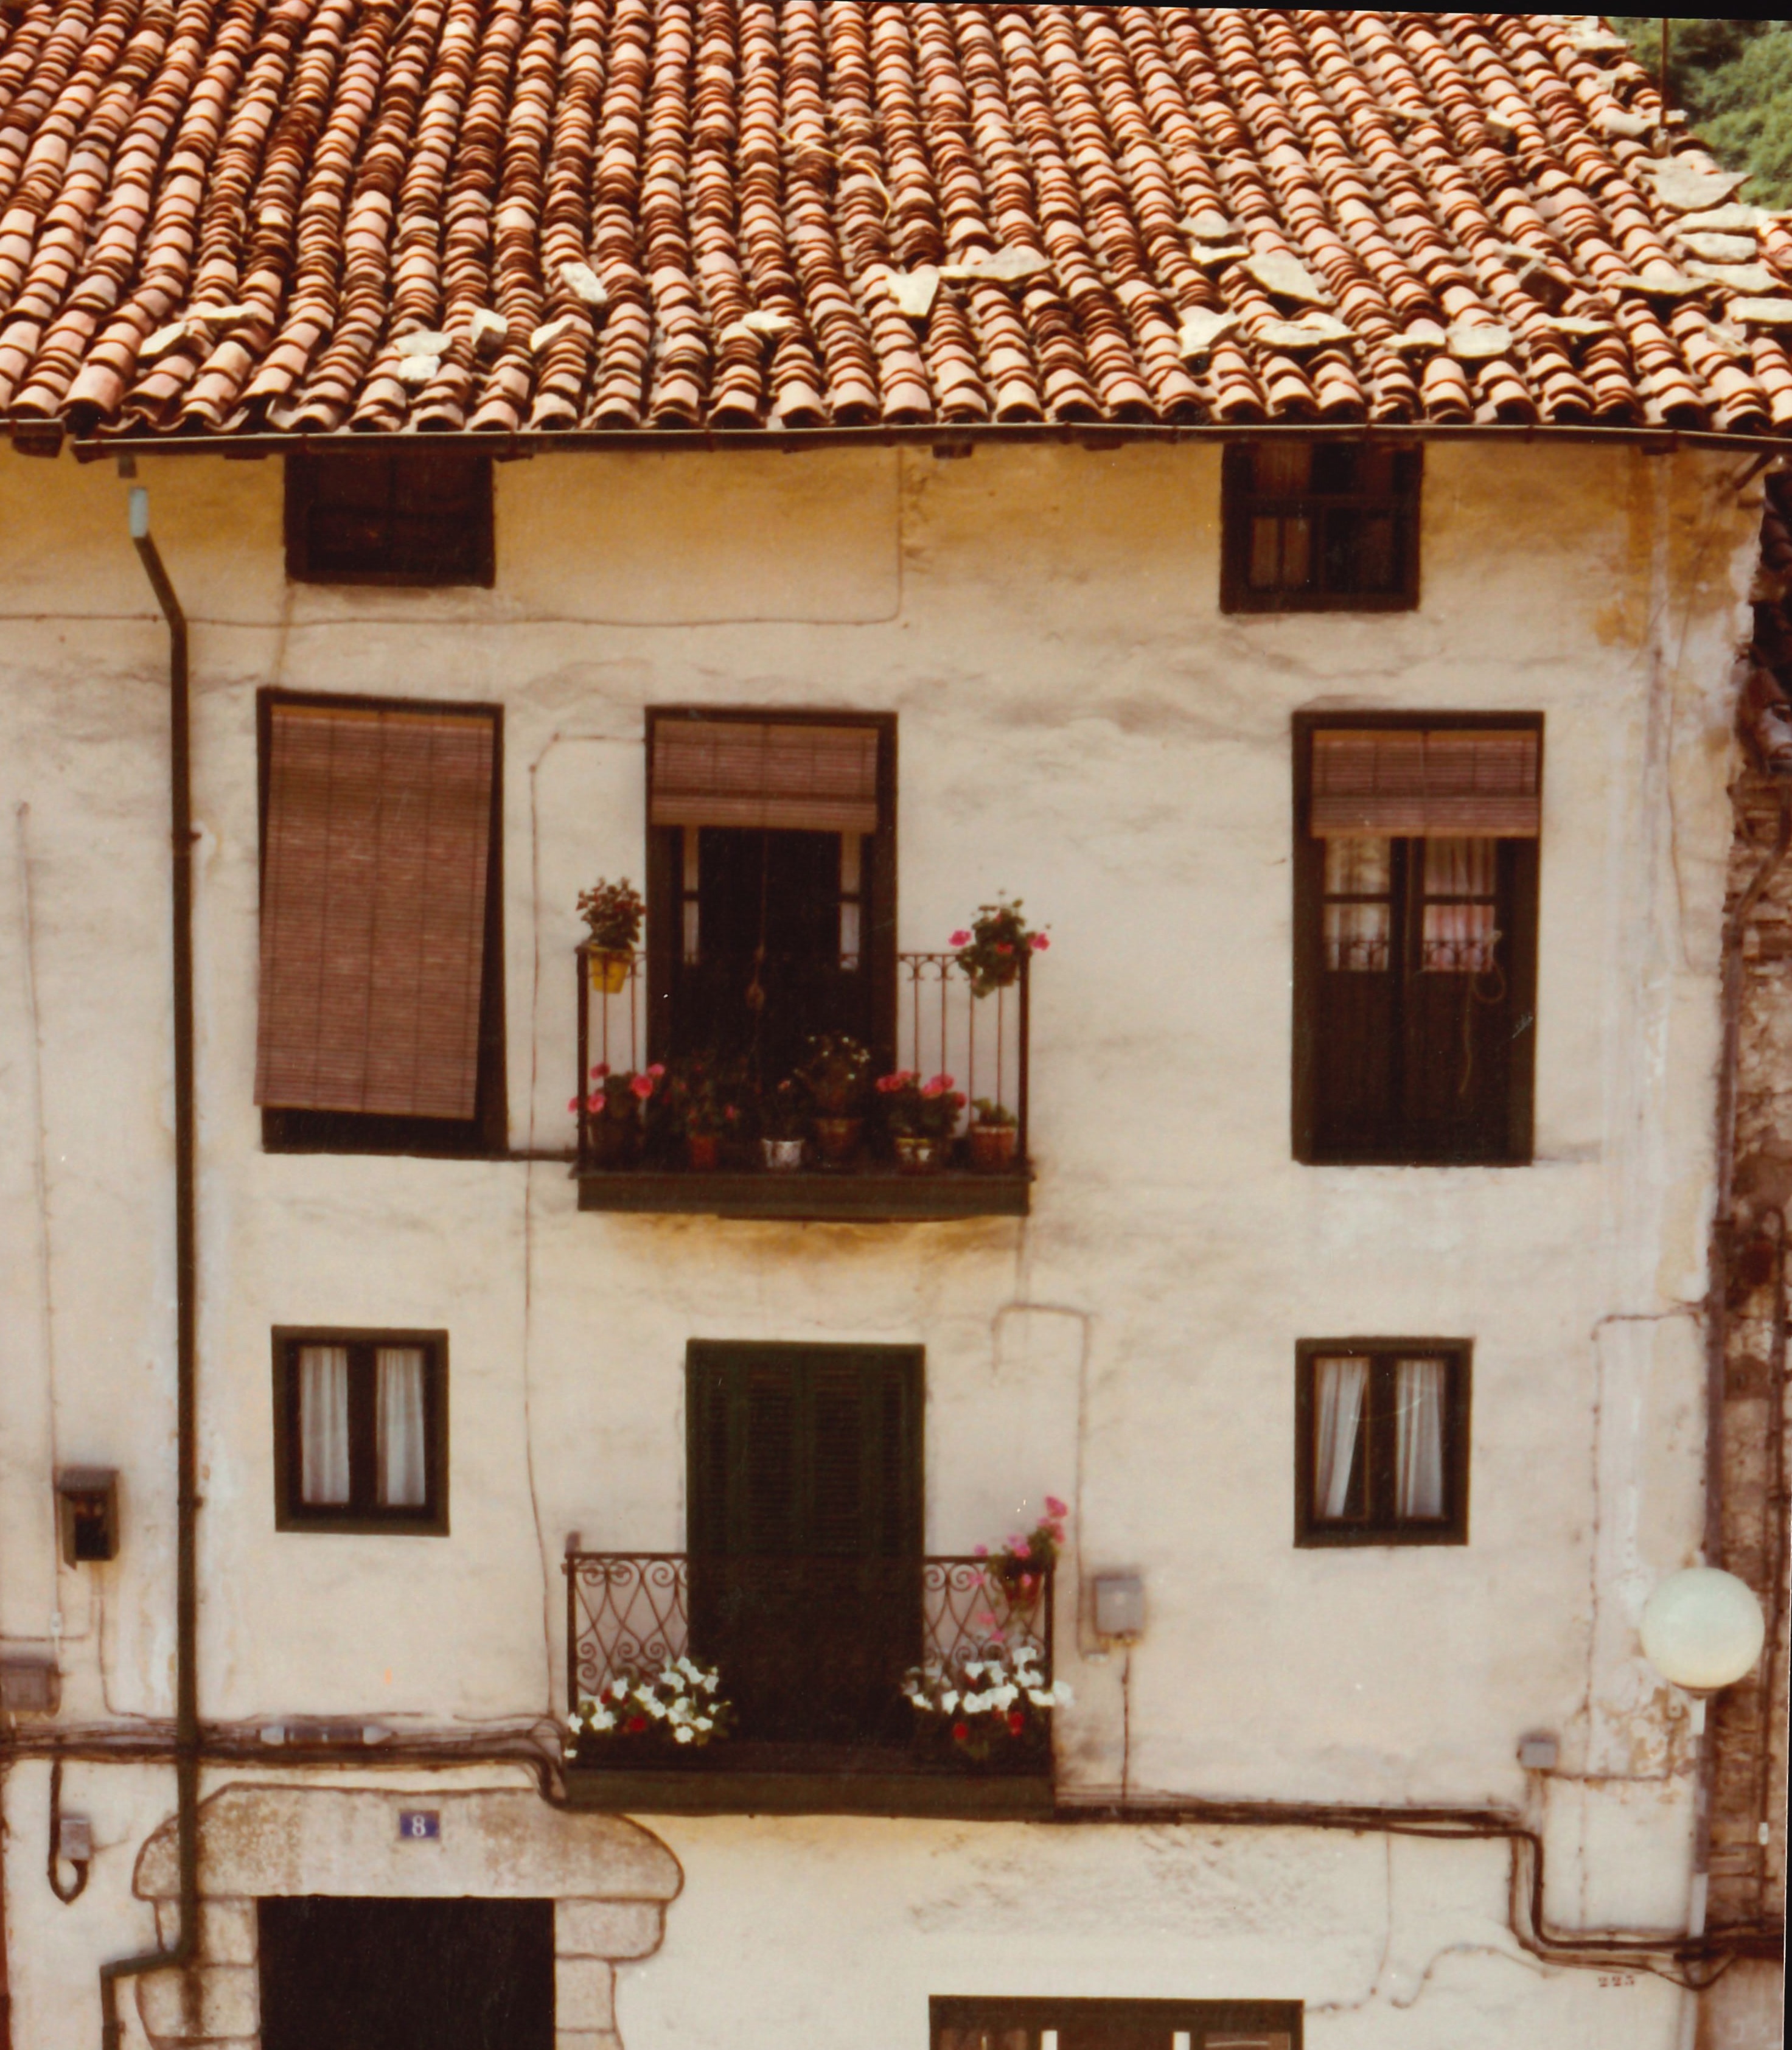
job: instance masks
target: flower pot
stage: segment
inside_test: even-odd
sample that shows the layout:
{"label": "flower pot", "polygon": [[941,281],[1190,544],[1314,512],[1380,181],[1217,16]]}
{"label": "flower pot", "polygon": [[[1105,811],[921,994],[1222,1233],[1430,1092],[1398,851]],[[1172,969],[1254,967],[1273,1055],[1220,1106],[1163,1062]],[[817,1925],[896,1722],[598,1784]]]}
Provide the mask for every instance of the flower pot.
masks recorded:
{"label": "flower pot", "polygon": [[893,1140],[898,1170],[910,1175],[937,1172],[944,1166],[947,1143],[941,1139],[899,1135]]}
{"label": "flower pot", "polygon": [[823,1116],[816,1119],[816,1132],[824,1167],[837,1169],[850,1167],[857,1154],[864,1121],[859,1117]]}
{"label": "flower pot", "polygon": [[788,1172],[800,1169],[803,1166],[804,1142],[800,1138],[791,1139],[765,1137],[760,1141],[765,1167],[769,1171]]}
{"label": "flower pot", "polygon": [[586,1125],[588,1156],[592,1164],[598,1168],[619,1168],[629,1164],[634,1156],[638,1128],[632,1119],[620,1119],[602,1113],[590,1118]]}
{"label": "flower pot", "polygon": [[687,1164],[691,1170],[698,1171],[713,1171],[719,1163],[721,1140],[719,1133],[688,1133],[686,1138]]}
{"label": "flower pot", "polygon": [[968,1128],[967,1135],[971,1165],[976,1171],[986,1173],[1003,1172],[1011,1167],[1016,1156],[1019,1134],[1017,1127],[973,1124]]}
{"label": "flower pot", "polygon": [[619,993],[626,987],[632,964],[632,954],[626,950],[593,949],[588,955],[590,983],[593,992],[610,995]]}

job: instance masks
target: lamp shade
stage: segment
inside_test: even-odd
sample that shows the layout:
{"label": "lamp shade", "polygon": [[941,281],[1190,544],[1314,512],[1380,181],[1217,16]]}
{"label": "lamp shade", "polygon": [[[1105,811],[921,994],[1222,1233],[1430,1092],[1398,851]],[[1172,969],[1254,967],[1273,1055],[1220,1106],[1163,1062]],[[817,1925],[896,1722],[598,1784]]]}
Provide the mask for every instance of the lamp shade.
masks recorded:
{"label": "lamp shade", "polygon": [[1667,1680],[1692,1692],[1707,1693],[1732,1685],[1750,1672],[1760,1655],[1765,1638],[1765,1619],[1760,1604],[1751,1588],[1737,1576],[1716,1568],[1690,1568],[1670,1574],[1655,1587],[1645,1607],[1641,1623],[1642,1644],[1646,1654]]}

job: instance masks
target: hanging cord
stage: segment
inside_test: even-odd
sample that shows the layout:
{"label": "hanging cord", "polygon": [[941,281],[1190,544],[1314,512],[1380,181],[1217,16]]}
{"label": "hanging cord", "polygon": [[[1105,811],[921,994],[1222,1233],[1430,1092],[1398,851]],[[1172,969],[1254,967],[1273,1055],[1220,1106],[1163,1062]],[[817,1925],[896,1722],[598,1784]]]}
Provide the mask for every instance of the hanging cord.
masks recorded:
{"label": "hanging cord", "polygon": [[85,1891],[90,1869],[88,1862],[70,1860],[76,1876],[72,1886],[65,1886],[60,1879],[59,1868],[60,1862],[62,1759],[59,1756],[53,1761],[49,1787],[49,1807],[46,1869],[49,1884],[58,1901],[69,1905]]}

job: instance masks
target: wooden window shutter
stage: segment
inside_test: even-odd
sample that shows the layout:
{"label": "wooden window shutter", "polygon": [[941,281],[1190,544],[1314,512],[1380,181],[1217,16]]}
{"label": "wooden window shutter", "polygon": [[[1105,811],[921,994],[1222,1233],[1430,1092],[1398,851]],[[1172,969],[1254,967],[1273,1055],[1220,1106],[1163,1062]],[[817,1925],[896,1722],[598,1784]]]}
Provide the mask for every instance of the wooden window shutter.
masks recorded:
{"label": "wooden window shutter", "polygon": [[1540,832],[1539,735],[1534,729],[1319,728],[1313,734],[1311,831],[1317,837],[1537,837]]}
{"label": "wooden window shutter", "polygon": [[878,829],[878,729],[874,726],[785,723],[756,720],[661,719],[653,721],[650,823],[656,826],[723,826],[869,833]]}
{"label": "wooden window shutter", "polygon": [[268,1107],[466,1120],[476,1115],[496,731],[491,716],[276,703],[271,710],[263,891],[256,1102]]}

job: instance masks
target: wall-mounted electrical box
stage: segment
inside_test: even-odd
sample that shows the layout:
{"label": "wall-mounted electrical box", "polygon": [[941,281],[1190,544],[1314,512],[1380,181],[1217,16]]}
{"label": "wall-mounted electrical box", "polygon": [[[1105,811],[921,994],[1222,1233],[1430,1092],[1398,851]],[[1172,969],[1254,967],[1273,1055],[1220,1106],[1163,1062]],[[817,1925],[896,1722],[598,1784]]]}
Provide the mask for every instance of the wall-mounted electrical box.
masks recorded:
{"label": "wall-mounted electrical box", "polygon": [[94,1467],[70,1467],[60,1470],[56,1482],[60,1547],[63,1559],[69,1565],[107,1561],[117,1557],[119,1539],[117,1479],[115,1469]]}
{"label": "wall-mounted electrical box", "polygon": [[1560,1744],[1555,1735],[1548,1732],[1533,1731],[1525,1734],[1520,1740],[1517,1755],[1521,1767],[1528,1771],[1552,1772],[1557,1768]]}
{"label": "wall-mounted electrical box", "polygon": [[53,1662],[39,1656],[9,1654],[0,1657],[0,1711],[10,1714],[54,1714],[60,1703],[60,1673]]}
{"label": "wall-mounted electrical box", "polygon": [[1145,1598],[1142,1576],[1136,1573],[1116,1573],[1097,1575],[1091,1582],[1093,1616],[1095,1635],[1104,1639],[1130,1643],[1143,1635],[1145,1623]]}

